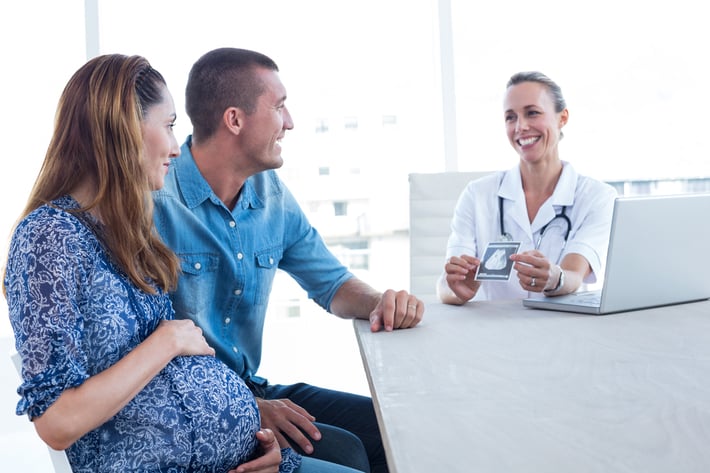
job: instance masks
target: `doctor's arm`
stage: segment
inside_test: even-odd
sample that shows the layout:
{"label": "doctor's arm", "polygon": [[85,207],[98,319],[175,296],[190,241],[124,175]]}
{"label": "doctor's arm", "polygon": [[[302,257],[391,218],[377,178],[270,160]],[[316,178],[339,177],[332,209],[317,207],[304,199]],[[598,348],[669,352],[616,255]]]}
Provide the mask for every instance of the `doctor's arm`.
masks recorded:
{"label": "doctor's arm", "polygon": [[559,265],[552,264],[538,249],[511,255],[514,264],[513,268],[517,273],[521,287],[529,292],[542,292],[549,297],[571,293],[579,289],[585,279],[592,271],[590,264],[584,256],[576,253],[569,253],[564,257]]}

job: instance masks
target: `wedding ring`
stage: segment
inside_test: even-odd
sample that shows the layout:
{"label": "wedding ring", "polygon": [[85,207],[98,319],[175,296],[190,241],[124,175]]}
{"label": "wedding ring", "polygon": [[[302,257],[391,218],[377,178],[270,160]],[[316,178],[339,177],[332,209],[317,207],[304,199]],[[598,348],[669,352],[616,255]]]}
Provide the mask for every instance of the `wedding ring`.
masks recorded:
{"label": "wedding ring", "polygon": [[407,307],[412,309],[416,311],[417,307],[417,305],[413,304],[408,304]]}
{"label": "wedding ring", "polygon": [[532,277],[531,280],[530,285],[531,287],[535,287],[536,285],[536,281],[535,277]]}

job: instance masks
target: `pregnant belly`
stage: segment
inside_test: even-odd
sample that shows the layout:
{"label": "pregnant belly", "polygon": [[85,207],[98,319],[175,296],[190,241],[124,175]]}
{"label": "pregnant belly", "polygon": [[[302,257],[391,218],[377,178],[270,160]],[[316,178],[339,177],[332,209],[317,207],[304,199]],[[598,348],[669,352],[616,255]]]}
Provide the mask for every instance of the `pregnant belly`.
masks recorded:
{"label": "pregnant belly", "polygon": [[252,458],[257,446],[256,434],[261,423],[255,399],[243,381],[227,366],[213,357],[205,356],[185,357],[174,360],[177,370],[175,395],[182,396],[182,402],[185,414],[191,424],[192,452],[191,466],[198,471],[205,466],[211,471],[227,471]]}
{"label": "pregnant belly", "polygon": [[224,364],[209,356],[176,357],[127,405],[109,421],[83,437],[67,450],[74,471],[93,473],[100,471],[160,471],[225,473],[253,457],[258,444],[255,435],[261,425],[255,398],[240,378]]}

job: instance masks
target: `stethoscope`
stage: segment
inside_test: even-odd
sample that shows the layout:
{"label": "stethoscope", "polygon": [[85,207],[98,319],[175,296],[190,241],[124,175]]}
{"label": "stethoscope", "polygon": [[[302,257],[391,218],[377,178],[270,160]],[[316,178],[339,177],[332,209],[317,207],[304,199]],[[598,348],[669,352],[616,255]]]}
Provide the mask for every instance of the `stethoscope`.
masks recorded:
{"label": "stethoscope", "polygon": [[[571,222],[569,218],[566,214],[566,206],[563,206],[561,212],[557,214],[546,224],[541,228],[535,247],[537,249],[538,249],[545,231],[551,223],[560,218],[566,222],[566,231],[564,235],[564,240],[563,247],[566,246],[571,228]],[[512,241],[512,236],[505,231],[504,222],[503,198],[499,196],[499,219],[501,238],[504,241]]]}

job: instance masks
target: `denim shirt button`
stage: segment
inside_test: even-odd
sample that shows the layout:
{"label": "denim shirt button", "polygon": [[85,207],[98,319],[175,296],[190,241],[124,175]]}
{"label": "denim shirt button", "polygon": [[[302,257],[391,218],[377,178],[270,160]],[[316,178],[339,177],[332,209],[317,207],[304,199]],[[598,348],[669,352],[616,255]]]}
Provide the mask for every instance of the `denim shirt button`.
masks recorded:
{"label": "denim shirt button", "polygon": [[274,260],[271,256],[269,259],[269,263],[272,265],[274,264]]}
{"label": "denim shirt button", "polygon": [[194,268],[197,270],[200,270],[202,265],[200,265],[202,264],[198,262],[194,264]]}
{"label": "denim shirt button", "polygon": [[241,289],[235,289],[234,292],[234,294],[238,296],[241,295],[242,291]]}
{"label": "denim shirt button", "polygon": [[238,353],[239,351],[237,347],[235,345],[234,347],[233,345],[232,350],[234,353]]}
{"label": "denim shirt button", "polygon": [[232,320],[228,317],[227,316],[224,320],[225,325],[226,324],[229,324],[231,321]]}
{"label": "denim shirt button", "polygon": [[230,227],[233,228],[236,226],[236,222],[234,221],[230,221],[229,224]]}
{"label": "denim shirt button", "polygon": [[241,253],[237,253],[237,257],[239,260],[243,259],[243,254]]}

